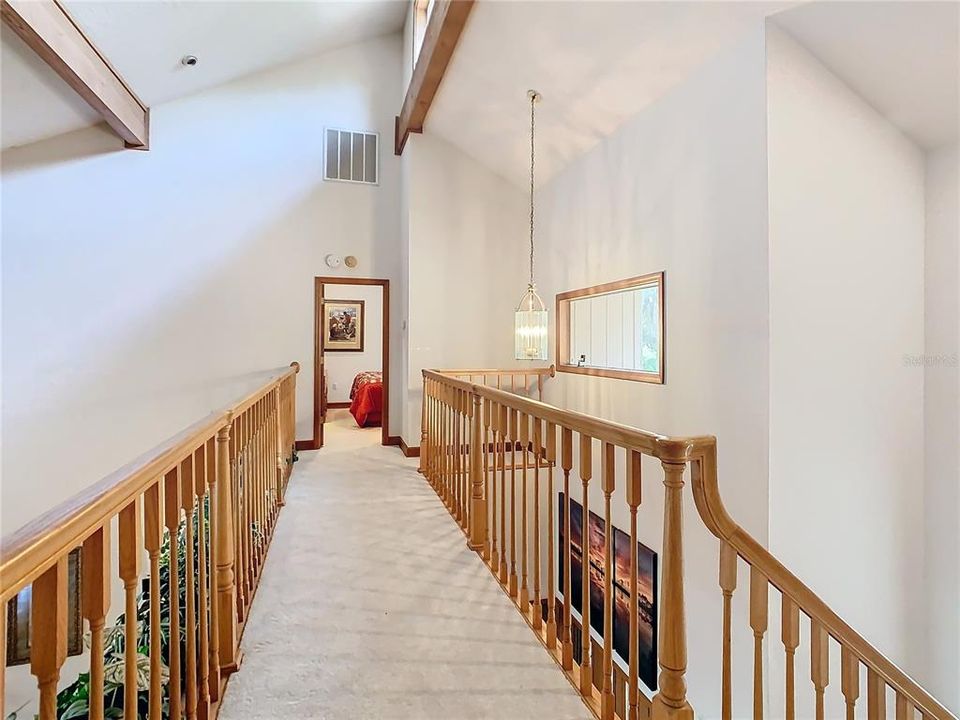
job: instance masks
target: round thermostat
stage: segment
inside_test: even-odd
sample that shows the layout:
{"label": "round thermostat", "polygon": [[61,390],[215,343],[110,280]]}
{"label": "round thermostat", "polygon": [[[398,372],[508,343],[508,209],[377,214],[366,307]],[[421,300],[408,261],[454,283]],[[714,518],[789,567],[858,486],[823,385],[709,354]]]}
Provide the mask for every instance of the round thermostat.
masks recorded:
{"label": "round thermostat", "polygon": [[355,256],[349,255],[344,258],[344,263],[347,267],[352,269],[357,267],[358,263],[358,259]]}
{"label": "round thermostat", "polygon": [[342,262],[342,258],[338,255],[332,254],[328,254],[325,259],[327,266],[331,268],[338,268]]}

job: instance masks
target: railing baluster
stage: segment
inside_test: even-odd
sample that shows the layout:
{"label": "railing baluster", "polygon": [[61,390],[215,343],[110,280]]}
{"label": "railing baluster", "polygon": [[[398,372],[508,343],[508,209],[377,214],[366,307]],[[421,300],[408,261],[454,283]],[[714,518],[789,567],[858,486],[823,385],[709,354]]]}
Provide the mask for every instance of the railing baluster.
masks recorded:
{"label": "railing baluster", "polygon": [[169,637],[168,664],[169,671],[168,694],[170,720],[180,720],[182,711],[181,700],[180,634],[179,569],[179,530],[181,503],[180,497],[179,466],[168,472],[164,478],[164,507],[165,523],[170,537],[169,574],[170,595],[169,602]]}
{"label": "railing baluster", "polygon": [[562,654],[562,668],[570,672],[573,667],[572,622],[571,610],[572,606],[571,553],[571,528],[570,513],[571,507],[570,474],[573,464],[572,445],[573,447],[572,430],[566,427],[562,427],[561,434],[561,449],[565,504],[564,511],[564,541],[562,551],[562,561],[564,565],[564,586],[563,591],[564,597],[563,618],[561,642]]}
{"label": "railing baluster", "polygon": [[816,700],[816,720],[824,720],[824,699],[825,689],[829,682],[829,637],[823,626],[815,620],[811,620],[811,678],[815,688]]}
{"label": "railing baluster", "polygon": [[638,545],[637,516],[638,508],[642,501],[642,483],[641,464],[642,456],[639,452],[627,450],[627,472],[626,499],[630,512],[630,580],[628,666],[628,720],[639,720],[639,688],[638,684],[639,664],[639,568]]}
{"label": "railing baluster", "polygon": [[209,539],[209,585],[210,589],[209,606],[209,691],[211,701],[216,702],[220,700],[220,613],[216,579],[218,556],[217,540],[218,536],[217,502],[218,494],[222,489],[219,484],[218,449],[216,435],[207,442],[207,474],[209,489],[208,493]]}
{"label": "railing baluster", "polygon": [[800,641],[800,615],[798,607],[787,595],[783,593],[781,612],[781,629],[782,641],[785,651],[785,720],[795,720],[795,654]]}
{"label": "railing baluster", "polygon": [[461,391],[460,395],[461,421],[461,475],[463,518],[463,528],[470,538],[472,502],[472,491],[471,466],[470,461],[472,457],[470,448],[471,440],[471,399],[466,391]]}
{"label": "railing baluster", "polygon": [[616,470],[615,459],[615,445],[604,442],[602,448],[601,464],[602,486],[604,501],[605,534],[604,539],[604,617],[603,684],[601,694],[601,720],[613,720],[614,710],[613,677],[613,527],[611,511],[611,497],[615,489]]}
{"label": "railing baluster", "polygon": [[884,720],[886,717],[886,686],[884,681],[872,668],[868,668],[867,675],[867,712],[868,720]]}
{"label": "railing baluster", "polygon": [[896,720],[914,720],[915,714],[915,708],[913,703],[905,696],[897,691],[896,696]]}
{"label": "railing baluster", "polygon": [[61,668],[66,658],[67,648],[67,559],[65,555],[33,582],[31,594],[30,616],[31,634],[30,661],[32,674],[37,678],[40,697],[39,710],[39,720],[57,720],[57,687]]}
{"label": "railing baluster", "polygon": [[[498,457],[497,448],[498,436],[497,432],[498,420],[498,412],[496,404],[488,399],[485,404],[485,426],[489,426],[489,437],[485,436],[484,441],[486,445],[485,449],[489,451],[490,479],[489,485],[490,499],[490,535],[491,551],[489,561],[490,568],[496,575],[499,569],[500,555],[497,518],[498,506],[497,479],[497,461]],[[502,502],[502,498],[498,500]]]}
{"label": "railing baluster", "polygon": [[590,697],[592,693],[591,643],[590,630],[591,623],[590,602],[589,504],[589,482],[592,477],[592,438],[588,435],[580,433],[580,475],[582,483],[581,553],[582,578],[581,625],[581,654],[579,688],[582,695]]}
{"label": "railing baluster", "polygon": [[721,541],[720,548],[719,573],[719,582],[723,596],[722,643],[722,682],[721,686],[722,700],[721,714],[722,720],[732,720],[732,671],[731,648],[732,597],[737,585],[737,554],[729,544]]}
{"label": "railing baluster", "polygon": [[119,513],[119,569],[124,588],[125,600],[124,627],[124,720],[135,720],[138,716],[138,653],[136,592],[141,568],[140,563],[143,544],[141,517],[141,500],[138,496]]}
{"label": "railing baluster", "polygon": [[209,689],[209,656],[207,542],[206,504],[208,481],[207,443],[198,448],[194,456],[194,487],[197,504],[198,587],[198,611],[199,633],[198,662],[199,666],[198,705],[198,717],[202,720],[206,720],[209,713],[210,694]]}
{"label": "railing baluster", "polygon": [[82,579],[81,584],[82,596],[81,601],[83,616],[88,620],[90,631],[90,661],[89,716],[90,720],[104,720],[104,639],[103,634],[106,615],[109,609],[111,596],[110,587],[110,537],[109,526],[105,529],[101,527],[85,540],[82,547],[81,564]]}
{"label": "railing baluster", "polygon": [[554,497],[554,470],[556,463],[556,425],[547,421],[546,426],[545,449],[547,465],[547,495],[546,512],[548,521],[547,542],[547,612],[546,635],[547,648],[551,650],[555,649],[557,645],[557,638],[555,570],[555,563],[557,562],[556,545],[554,538],[557,530],[555,520]]}
{"label": "railing baluster", "polygon": [[[488,566],[495,567],[496,539],[496,529],[490,516],[495,512],[496,502],[496,494],[491,482],[490,443],[490,424],[491,402],[488,398],[482,401],[482,429],[481,450],[483,461],[483,475],[484,493],[487,500],[487,506],[484,518],[486,525],[489,529],[487,536],[487,541],[484,546],[484,559]],[[480,377],[485,380],[485,375]]]}
{"label": "railing baluster", "polygon": [[509,589],[510,597],[516,600],[518,596],[518,586],[517,567],[516,536],[516,445],[518,441],[518,410],[509,410],[509,438],[511,459],[510,468],[510,533],[511,543]]}
{"label": "railing baluster", "polygon": [[149,720],[161,720],[162,710],[162,678],[161,611],[162,599],[160,595],[160,551],[163,540],[163,528],[160,483],[156,482],[144,492],[144,543],[148,553],[150,581],[149,589],[150,665],[149,688]]}
{"label": "railing baluster", "polygon": [[532,619],[533,629],[539,632],[542,628],[543,620],[543,612],[541,602],[540,565],[541,561],[540,554],[540,476],[542,445],[542,427],[541,420],[532,415],[530,419],[533,424],[532,436],[534,460],[533,493],[534,502],[533,507],[533,529],[532,568],[533,572],[532,585],[533,592],[531,602]]}
{"label": "railing baluster", "polygon": [[762,720],[764,714],[763,695],[763,639],[768,626],[768,582],[766,577],[754,567],[750,567],[750,623],[754,636],[753,711],[754,720]]}
{"label": "railing baluster", "polygon": [[853,720],[855,716],[856,702],[859,695],[859,662],[856,656],[845,646],[841,646],[841,689],[845,700],[846,712],[845,710],[846,720]]}
{"label": "railing baluster", "polygon": [[462,444],[460,413],[460,391],[455,389],[453,393],[453,406],[452,410],[453,422],[453,469],[454,475],[453,480],[454,516],[463,528],[464,522],[462,507],[461,468],[461,442]]}
{"label": "railing baluster", "polygon": [[528,538],[528,501],[529,429],[529,416],[521,411],[518,415],[519,421],[519,439],[521,447],[522,468],[521,473],[521,501],[520,505],[521,521],[521,578],[519,596],[519,605],[524,614],[531,613],[528,582],[528,559],[529,555]]}
{"label": "railing baluster", "polygon": [[506,445],[508,433],[508,420],[507,407],[500,405],[498,409],[498,427],[499,445],[498,449],[500,472],[500,527],[501,549],[499,573],[499,580],[505,587],[508,583],[506,520]]}
{"label": "railing baluster", "polygon": [[194,471],[194,456],[192,454],[181,463],[181,501],[185,519],[185,586],[186,613],[185,620],[186,642],[185,674],[186,686],[186,704],[185,713],[188,720],[196,719],[197,697],[197,656],[196,633],[196,598],[194,512],[195,506]]}

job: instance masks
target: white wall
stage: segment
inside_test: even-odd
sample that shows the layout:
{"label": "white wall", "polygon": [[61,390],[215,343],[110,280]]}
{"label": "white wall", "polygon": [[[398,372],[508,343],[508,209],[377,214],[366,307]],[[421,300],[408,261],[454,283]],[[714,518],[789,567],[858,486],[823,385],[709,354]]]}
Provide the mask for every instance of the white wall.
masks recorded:
{"label": "white wall", "polygon": [[960,417],[960,346],[960,271],[958,185],[958,146],[954,144],[926,154],[926,225],[924,307],[925,311],[923,364],[924,392],[924,571],[925,617],[929,618],[922,638],[925,664],[923,676],[931,691],[956,713],[960,713],[960,531],[957,519],[960,514]]}
{"label": "white wall", "polygon": [[[763,543],[767,538],[767,261],[764,50],[761,24],[682,83],[543,186],[539,199],[538,283],[550,309],[555,293],[661,270],[665,270],[665,384],[661,386],[627,381],[562,374],[546,383],[546,398],[554,404],[669,435],[716,434],[719,440],[721,486],[733,516]],[[716,579],[719,547],[697,516],[688,490],[685,508],[690,698],[699,716],[719,717],[720,595]],[[644,464],[645,490],[640,515],[640,540],[659,552],[662,544],[662,472],[655,462]],[[749,687],[749,645],[736,647],[740,686]],[[614,501],[614,525],[628,527],[623,498]],[[598,481],[591,483],[593,507],[603,500]]]}
{"label": "white wall", "polygon": [[[250,77],[152,109],[152,149],[148,152],[121,151],[103,128],[93,128],[3,153],[3,524],[8,531],[233,397],[235,381],[255,371],[299,360],[304,369],[298,379],[298,437],[309,435],[312,391],[313,275],[331,274],[322,261],[325,253],[354,254],[361,260],[356,275],[386,277],[400,284],[397,230],[399,166],[390,149],[399,80],[399,36],[371,41]],[[381,132],[381,184],[376,187],[322,181],[324,124]]]}
{"label": "white wall", "polygon": [[[907,362],[907,356],[924,352],[924,159],[916,147],[799,45],[771,23],[767,39],[768,105],[770,342],[770,550],[862,634],[895,661],[916,673],[923,633],[922,568],[923,369]],[[782,706],[774,692],[773,711]]]}
{"label": "white wall", "polygon": [[[322,261],[327,252],[357,255],[361,267],[341,273],[390,278],[396,288],[401,285],[398,239],[399,164],[391,151],[399,78],[399,36],[370,41],[265,72],[151,110],[151,151],[120,151],[115,137],[102,128],[87,129],[3,153],[2,160],[2,382],[2,534],[7,533],[216,408],[224,406],[262,378],[259,371],[299,360],[298,438],[309,436],[312,410],[313,276],[332,274]],[[379,131],[382,137],[380,186],[323,182],[323,125]],[[34,694],[27,670],[8,673],[8,709]],[[402,417],[397,393],[395,423]],[[67,669],[64,684],[75,677]]]}
{"label": "white wall", "polygon": [[360,352],[332,352],[328,350],[323,354],[328,383],[328,402],[348,402],[353,379],[360,372],[382,370],[382,338],[383,324],[382,301],[383,289],[378,286],[325,284],[324,295],[327,300],[364,300],[364,350]]}

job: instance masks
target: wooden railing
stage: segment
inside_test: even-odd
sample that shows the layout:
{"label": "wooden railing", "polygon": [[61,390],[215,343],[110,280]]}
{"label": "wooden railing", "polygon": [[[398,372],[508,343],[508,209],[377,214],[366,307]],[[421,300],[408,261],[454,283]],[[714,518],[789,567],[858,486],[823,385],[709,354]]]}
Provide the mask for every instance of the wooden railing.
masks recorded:
{"label": "wooden railing", "polygon": [[[766,682],[762,646],[767,629],[770,587],[781,595],[785,693],[781,703],[770,700],[772,718],[797,718],[796,650],[800,642],[801,617],[810,624],[810,670],[817,720],[823,720],[831,642],[840,646],[841,688],[848,719],[855,716],[862,665],[867,679],[866,703],[868,720],[887,718],[885,702],[888,687],[892,693],[896,720],[956,718],[851,628],[726,513],[718,490],[715,437],[668,437],[564,410],[482,384],[473,384],[448,371],[423,371],[425,404],[421,470],[466,534],[469,547],[478,552],[597,718],[693,720],[694,712],[688,699],[683,516],[685,478],[689,478],[696,508],[704,524],[719,540],[722,655],[718,658],[697,657],[694,661],[721,678],[720,716],[733,719],[732,604],[740,561],[749,568],[749,622],[753,637],[753,719],[763,719]],[[639,586],[637,512],[652,487],[642,488],[641,463],[644,457],[659,461],[663,510],[659,604],[659,688],[649,703],[638,687]],[[629,642],[626,673],[615,672],[613,656],[613,501],[625,502],[630,536],[628,587]],[[571,588],[571,562],[575,553],[585,565],[591,486],[598,481],[602,492],[603,552],[592,572],[581,570],[582,588]],[[581,602],[580,623],[572,616],[570,599],[590,598],[591,574],[602,577],[603,619],[602,646],[590,638],[591,601]],[[581,483],[581,548],[571,547],[571,472]],[[556,528],[553,505],[558,482],[562,482],[564,528]],[[558,587],[556,575],[562,574],[564,587]],[[598,454],[599,478],[593,478]]]}
{"label": "wooden railing", "polygon": [[[105,628],[111,597],[113,556],[117,556],[124,597],[120,667],[110,675],[121,677],[123,718],[215,718],[227,676],[237,668],[239,641],[284,496],[293,461],[296,375],[300,367],[295,362],[231,407],[212,414],[5,538],[0,546],[0,599],[4,604],[30,585],[30,670],[38,679],[40,720],[56,719],[58,682],[67,651],[68,553],[81,547],[80,606],[90,631],[88,716],[93,720],[116,716],[119,708],[105,708]],[[6,647],[6,614],[0,614],[0,647]],[[0,667],[0,718],[4,717],[3,671]],[[137,598],[142,574],[149,578],[147,590]],[[148,618],[138,617],[138,610],[148,605]],[[146,687],[138,687],[138,675],[146,675]]]}

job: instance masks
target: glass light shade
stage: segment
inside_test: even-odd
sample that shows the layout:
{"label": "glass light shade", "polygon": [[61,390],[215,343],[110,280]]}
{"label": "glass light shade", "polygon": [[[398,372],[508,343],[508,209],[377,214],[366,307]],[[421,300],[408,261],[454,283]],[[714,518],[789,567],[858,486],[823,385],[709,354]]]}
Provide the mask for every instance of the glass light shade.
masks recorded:
{"label": "glass light shade", "polygon": [[515,359],[522,360],[548,360],[548,313],[534,286],[530,285],[520,301],[515,312]]}

